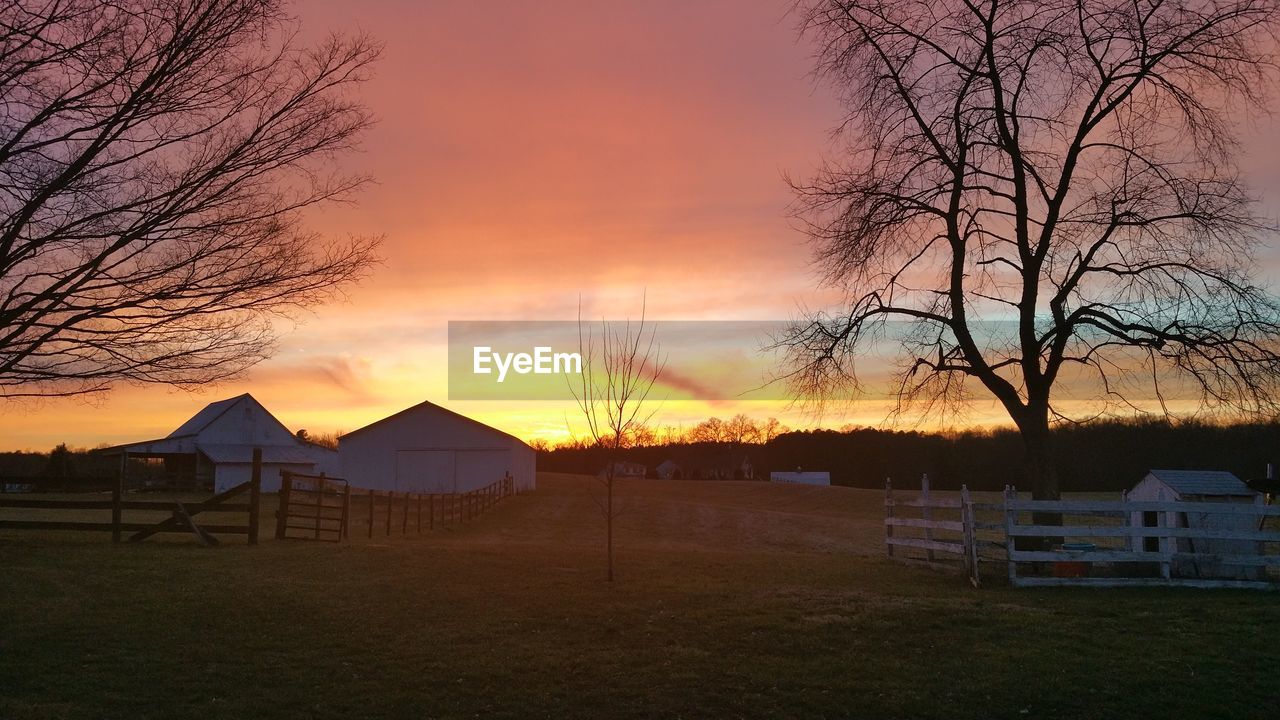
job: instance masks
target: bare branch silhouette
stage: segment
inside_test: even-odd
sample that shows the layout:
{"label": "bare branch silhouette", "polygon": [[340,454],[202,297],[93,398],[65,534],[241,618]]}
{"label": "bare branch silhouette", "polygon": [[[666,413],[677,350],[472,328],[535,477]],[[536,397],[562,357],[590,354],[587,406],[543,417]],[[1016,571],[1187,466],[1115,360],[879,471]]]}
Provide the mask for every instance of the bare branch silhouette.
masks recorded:
{"label": "bare branch silhouette", "polygon": [[368,36],[332,36],[313,47],[300,46],[280,0],[136,0],[107,4],[82,0],[39,0],[0,6],[0,85],[5,111],[0,121],[0,397],[61,396],[104,391],[118,380],[191,386],[231,377],[269,355],[275,339],[272,321],[330,298],[370,268],[378,241],[372,238],[327,239],[301,225],[303,211],[320,203],[348,200],[368,179],[336,172],[333,163],[372,121],[367,110],[347,96],[349,89],[364,80],[380,49]]}

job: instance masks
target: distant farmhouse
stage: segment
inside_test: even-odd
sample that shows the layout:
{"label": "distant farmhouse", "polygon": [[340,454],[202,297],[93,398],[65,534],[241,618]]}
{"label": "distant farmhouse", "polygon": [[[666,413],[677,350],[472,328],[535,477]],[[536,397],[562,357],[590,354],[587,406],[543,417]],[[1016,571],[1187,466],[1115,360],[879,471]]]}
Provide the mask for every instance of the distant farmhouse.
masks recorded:
{"label": "distant farmhouse", "polygon": [[[618,461],[613,464],[613,474],[614,478],[643,478],[646,476],[647,468],[644,464],[625,461]],[[606,474],[603,469],[600,474],[602,478]]]}
{"label": "distant farmhouse", "polygon": [[741,448],[732,448],[685,446],[672,448],[671,456],[655,467],[655,476],[660,479],[729,480],[755,480],[755,469],[747,454]]}
{"label": "distant farmhouse", "polygon": [[281,470],[310,474],[337,474],[339,463],[337,452],[299,439],[251,395],[247,394],[211,403],[164,438],[131,443],[101,450],[107,454],[127,453],[130,457],[162,460],[166,475],[177,485],[210,487],[217,493],[250,480],[253,448],[260,447],[263,454],[262,488],[266,491],[279,490]]}
{"label": "distant farmhouse", "polygon": [[339,450],[342,477],[359,487],[400,492],[441,493],[465,492],[484,488],[510,475],[517,491],[532,490],[536,485],[536,451],[516,437],[432,403],[424,402],[340,437]]}

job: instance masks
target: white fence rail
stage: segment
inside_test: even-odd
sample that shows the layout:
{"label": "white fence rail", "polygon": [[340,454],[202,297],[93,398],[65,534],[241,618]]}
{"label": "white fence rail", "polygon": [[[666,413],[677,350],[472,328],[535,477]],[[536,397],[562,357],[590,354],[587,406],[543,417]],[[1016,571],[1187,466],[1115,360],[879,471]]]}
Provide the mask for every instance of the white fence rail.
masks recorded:
{"label": "white fence rail", "polygon": [[[886,553],[891,559],[960,570],[978,587],[980,562],[994,558],[979,551],[1002,550],[1008,573],[1009,583],[1015,586],[1160,586],[1280,588],[1280,531],[1266,529],[1267,518],[1280,518],[1280,507],[1245,503],[1071,500],[1041,501],[1018,499],[1015,487],[1006,487],[1003,503],[975,503],[964,486],[959,498],[931,496],[927,475],[917,497],[895,497],[892,482],[886,481],[884,528]],[[1036,524],[1045,514],[1062,518],[1062,524]],[[978,511],[1004,521],[978,523]]]}
{"label": "white fence rail", "polygon": [[[1168,501],[1040,501],[1019,499],[1011,486],[1005,490],[1005,526],[1009,582],[1016,586],[1162,586],[1280,588],[1280,581],[1268,568],[1280,568],[1280,532],[1264,529],[1267,518],[1280,517],[1280,507],[1257,504]],[[1015,538],[1042,538],[1040,545],[1052,544],[1055,540],[1088,538],[1119,545],[1069,550],[1020,549]],[[1065,518],[1097,517],[1111,520],[1110,524],[1074,522],[1057,525],[1021,524],[1021,513],[1058,514]],[[1068,563],[1073,570],[1085,570],[1052,577],[1026,576],[1018,570],[1025,563]],[[1092,571],[1095,563],[1120,572],[1114,576],[1095,576]],[[1151,577],[1133,577],[1141,568],[1150,570]]]}
{"label": "white fence rail", "polygon": [[[885,511],[885,533],[886,553],[890,559],[923,562],[935,566],[948,567],[948,562],[937,555],[941,553],[949,556],[950,564],[955,565],[955,560],[975,587],[979,585],[977,545],[975,531],[974,508],[967,487],[962,488],[960,499],[931,497],[928,476],[923,476],[920,496],[916,500],[894,498],[892,481],[886,480]],[[935,509],[950,514],[957,519],[938,519],[933,516]],[[910,536],[896,534],[896,529],[908,529],[923,531]],[[924,559],[906,554],[907,549],[924,550]],[[938,537],[935,531],[940,531],[957,537]],[[918,513],[920,517],[905,517],[904,512]]]}

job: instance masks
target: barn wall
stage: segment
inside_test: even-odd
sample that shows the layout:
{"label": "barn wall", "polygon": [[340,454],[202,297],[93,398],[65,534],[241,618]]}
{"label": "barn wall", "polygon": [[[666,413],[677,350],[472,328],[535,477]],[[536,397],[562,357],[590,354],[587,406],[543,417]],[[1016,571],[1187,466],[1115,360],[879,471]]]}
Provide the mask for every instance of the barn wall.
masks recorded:
{"label": "barn wall", "polygon": [[[222,492],[251,479],[252,469],[251,463],[224,463],[214,466],[214,489],[215,493]],[[309,464],[288,464],[262,463],[261,490],[265,492],[278,492],[280,488],[280,473],[282,469],[297,473],[308,474],[314,474],[313,466]]]}
{"label": "barn wall", "polygon": [[525,444],[499,431],[431,406],[418,406],[340,439],[339,454],[342,476],[356,486],[374,489],[417,492],[464,492],[485,487],[501,479],[505,473],[511,473],[519,490],[532,489],[536,484],[536,453]]}

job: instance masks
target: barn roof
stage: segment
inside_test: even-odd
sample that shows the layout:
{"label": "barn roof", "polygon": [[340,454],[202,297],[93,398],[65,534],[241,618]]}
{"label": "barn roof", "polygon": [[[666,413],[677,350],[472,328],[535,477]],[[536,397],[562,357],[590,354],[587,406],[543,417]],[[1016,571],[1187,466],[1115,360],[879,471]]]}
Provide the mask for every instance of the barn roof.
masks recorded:
{"label": "barn roof", "polygon": [[197,434],[219,417],[238,401],[247,397],[252,399],[251,395],[246,393],[238,396],[210,403],[168,435],[167,437],[172,438]]}
{"label": "barn roof", "polygon": [[429,401],[424,401],[376,421],[368,425],[342,435],[340,440],[360,434],[411,413],[416,410],[423,409],[431,409],[466,422],[528,446],[524,441],[508,433]]}
{"label": "barn roof", "polygon": [[[245,444],[220,444],[198,443],[197,448],[213,462],[217,464],[236,463],[250,463],[255,445]],[[263,463],[286,464],[313,464],[317,461],[313,451],[301,446],[262,446]]]}
{"label": "barn roof", "polygon": [[1224,471],[1176,470],[1152,469],[1149,474],[1181,495],[1212,495],[1245,496],[1254,494],[1246,484],[1232,473]]}

